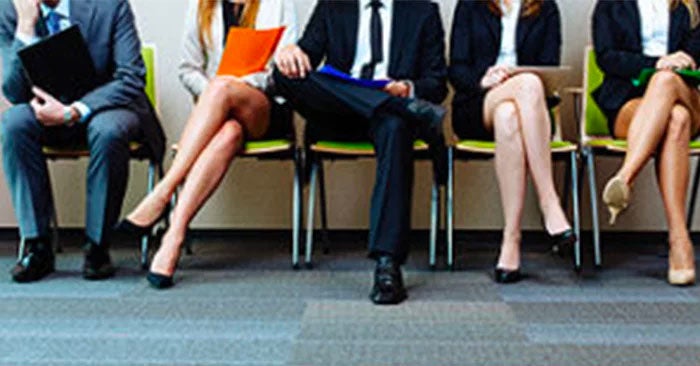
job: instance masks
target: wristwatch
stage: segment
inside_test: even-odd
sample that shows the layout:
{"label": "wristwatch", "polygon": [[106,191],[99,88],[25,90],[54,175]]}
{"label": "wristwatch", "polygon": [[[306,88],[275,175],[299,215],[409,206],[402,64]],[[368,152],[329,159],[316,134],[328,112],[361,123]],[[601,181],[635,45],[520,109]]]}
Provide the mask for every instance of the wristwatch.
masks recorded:
{"label": "wristwatch", "polygon": [[66,106],[63,109],[63,124],[67,126],[72,126],[74,122],[73,119],[73,111],[72,107]]}

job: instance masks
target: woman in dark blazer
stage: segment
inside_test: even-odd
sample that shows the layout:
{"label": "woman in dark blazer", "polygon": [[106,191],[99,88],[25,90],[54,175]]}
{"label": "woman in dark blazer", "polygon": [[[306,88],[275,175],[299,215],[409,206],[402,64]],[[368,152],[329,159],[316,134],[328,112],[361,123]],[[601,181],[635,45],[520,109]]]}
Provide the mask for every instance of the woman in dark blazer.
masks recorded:
{"label": "woman in dark blazer", "polygon": [[[597,103],[608,117],[611,131],[616,138],[626,138],[629,146],[623,165],[605,187],[603,198],[611,214],[611,225],[615,222],[616,216],[629,205],[631,184],[653,154],[657,154],[656,164],[658,180],[669,228],[669,240],[670,246],[668,280],[672,285],[689,285],[695,282],[694,254],[685,219],[685,205],[689,171],[689,141],[697,132],[700,125],[700,93],[675,73],[675,69],[696,69],[700,54],[700,32],[698,26],[698,3],[694,0],[671,0],[667,2],[658,0],[610,1],[601,0],[597,3],[593,17],[593,40],[598,63],[606,75],[603,83],[593,94]],[[645,88],[637,88],[631,82],[645,67],[658,69]]]}
{"label": "woman in dark blazer", "polygon": [[453,124],[455,132],[462,138],[496,140],[495,162],[505,220],[501,250],[495,272],[495,281],[504,283],[519,281],[521,222],[526,191],[526,175],[531,174],[537,191],[546,229],[554,244],[571,245],[576,238],[562,208],[553,183],[550,146],[551,124],[543,85],[538,76],[530,73],[513,74],[513,67],[520,65],[559,66],[561,42],[560,15],[554,0],[502,0],[474,1],[460,0],[455,13],[451,42],[451,63],[449,75],[456,92],[453,104]]}

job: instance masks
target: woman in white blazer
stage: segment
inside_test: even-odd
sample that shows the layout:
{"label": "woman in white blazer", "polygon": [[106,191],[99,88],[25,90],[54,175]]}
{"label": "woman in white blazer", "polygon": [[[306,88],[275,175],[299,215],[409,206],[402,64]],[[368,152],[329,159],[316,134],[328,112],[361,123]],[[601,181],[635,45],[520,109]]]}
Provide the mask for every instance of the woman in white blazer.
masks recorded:
{"label": "woman in white blazer", "polygon": [[231,76],[216,76],[226,40],[227,30],[232,26],[266,29],[286,26],[285,32],[278,46],[278,50],[296,41],[298,32],[294,2],[289,0],[190,0],[184,39],[183,58],[179,68],[180,80],[197,102],[186,124],[179,142],[179,151],[166,175],[149,195],[119,225],[118,230],[137,236],[151,231],[155,223],[166,214],[169,200],[176,188],[184,182],[177,206],[171,214],[170,225],[153,260],[147,279],[155,288],[167,288],[173,285],[173,277],[188,226],[194,216],[218,186],[236,153],[243,147],[244,140],[261,138],[283,113],[284,109],[269,92],[269,83],[272,66],[272,58],[265,71],[238,78]]}

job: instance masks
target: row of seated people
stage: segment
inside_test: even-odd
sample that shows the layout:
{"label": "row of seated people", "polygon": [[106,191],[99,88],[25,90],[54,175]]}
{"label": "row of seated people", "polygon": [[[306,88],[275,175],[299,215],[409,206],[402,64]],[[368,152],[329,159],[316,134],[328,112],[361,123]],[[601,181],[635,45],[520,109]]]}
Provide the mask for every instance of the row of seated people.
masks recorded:
{"label": "row of seated people", "polygon": [[[170,222],[146,278],[158,290],[171,287],[188,225],[216,188],[245,141],[277,133],[281,97],[307,120],[307,129],[324,138],[369,139],[375,148],[378,163],[370,213],[369,256],[377,262],[370,298],[375,304],[397,304],[407,297],[400,270],[407,257],[413,170],[412,147],[416,136],[428,142],[437,180],[445,181],[444,102],[448,79],[457,91],[451,105],[454,130],[463,138],[496,140],[495,167],[500,188],[505,226],[493,280],[502,284],[520,281],[520,242],[526,175],[533,177],[545,229],[553,243],[564,249],[577,240],[561,205],[553,181],[549,143],[552,132],[544,87],[538,76],[528,73],[512,74],[513,67],[520,65],[559,66],[562,42],[560,11],[554,0],[517,0],[459,1],[453,19],[448,63],[439,4],[429,1],[375,0],[335,1],[319,0],[303,33],[297,23],[293,2],[286,0],[191,0],[186,22],[180,80],[197,101],[178,143],[179,151],[161,182],[122,220],[118,222],[128,170],[128,141],[142,140],[156,158],[162,159],[165,138],[143,92],[145,72],[131,8],[126,0],[95,3],[60,0],[13,0],[0,3],[0,41],[4,66],[3,93],[14,105],[1,116],[4,167],[22,237],[27,238],[28,249],[11,272],[16,282],[37,281],[55,270],[48,229],[52,206],[46,166],[40,145],[86,138],[90,151],[84,278],[105,279],[115,274],[108,251],[112,229],[136,236],[147,233],[167,214]],[[610,121],[615,137],[628,139],[629,149],[623,164],[602,192],[613,221],[628,205],[633,181],[653,154],[657,154],[658,181],[669,226],[669,284],[688,285],[695,281],[694,255],[684,215],[689,166],[688,142],[700,127],[700,93],[673,72],[677,69],[695,69],[700,58],[700,32],[696,0],[657,0],[613,1],[599,0],[593,13],[593,41],[598,61],[607,76],[593,96]],[[104,84],[68,106],[32,85],[23,74],[16,53],[25,46],[72,25],[80,26]],[[286,30],[267,70],[242,77],[216,76],[229,26],[263,29],[285,26]],[[323,62],[357,78],[392,80],[382,91],[349,84],[314,71]],[[636,87],[630,80],[644,68],[659,69],[647,86]],[[177,205],[170,209],[169,200],[179,185],[183,185]]]}

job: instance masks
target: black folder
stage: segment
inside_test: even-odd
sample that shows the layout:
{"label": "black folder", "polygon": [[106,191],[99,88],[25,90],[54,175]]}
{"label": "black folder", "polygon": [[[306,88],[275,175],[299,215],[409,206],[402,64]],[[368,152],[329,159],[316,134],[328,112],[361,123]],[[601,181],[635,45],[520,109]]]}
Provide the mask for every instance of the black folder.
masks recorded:
{"label": "black folder", "polygon": [[71,103],[79,99],[98,85],[94,64],[84,39],[78,27],[75,25],[20,50],[18,55],[23,65],[26,74],[32,84],[44,90],[64,103]]}

